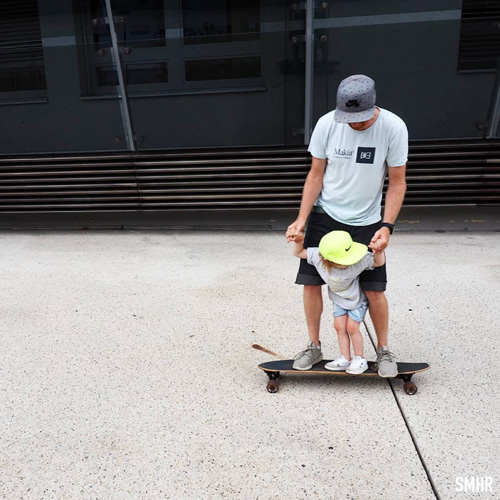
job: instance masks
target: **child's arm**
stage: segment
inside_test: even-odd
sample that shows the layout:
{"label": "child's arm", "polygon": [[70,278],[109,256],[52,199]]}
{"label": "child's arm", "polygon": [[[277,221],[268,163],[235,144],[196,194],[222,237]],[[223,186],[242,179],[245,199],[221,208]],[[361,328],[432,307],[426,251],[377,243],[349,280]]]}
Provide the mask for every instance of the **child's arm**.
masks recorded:
{"label": "child's arm", "polygon": [[382,241],[378,240],[374,243],[370,243],[369,248],[373,251],[374,257],[374,267],[380,267],[384,265],[385,263],[385,253],[383,250],[379,250]]}
{"label": "child's arm", "polygon": [[307,251],[303,246],[304,236],[302,235],[299,237],[295,237],[295,238],[292,242],[292,251],[293,255],[299,258],[303,259],[307,259]]}
{"label": "child's arm", "polygon": [[385,263],[385,253],[384,251],[376,252],[374,250],[374,267],[380,267],[384,265]]}

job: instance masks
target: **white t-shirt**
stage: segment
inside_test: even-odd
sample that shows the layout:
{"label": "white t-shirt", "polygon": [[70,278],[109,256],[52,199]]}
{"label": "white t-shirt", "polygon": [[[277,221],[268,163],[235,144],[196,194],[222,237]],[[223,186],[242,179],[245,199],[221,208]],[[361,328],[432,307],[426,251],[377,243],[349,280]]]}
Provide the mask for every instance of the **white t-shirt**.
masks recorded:
{"label": "white t-shirt", "polygon": [[408,152],[408,131],[402,119],[389,111],[380,108],[380,113],[374,124],[366,130],[356,132],[347,124],[334,122],[334,110],[320,118],[312,134],[308,150],[314,157],[328,160],[323,180],[323,189],[315,204],[321,207],[333,218],[343,223],[356,226],[364,226],[378,222],[381,218],[381,207],[382,193],[387,167],[398,167],[406,164]]}
{"label": "white t-shirt", "polygon": [[374,268],[374,254],[369,252],[358,262],[344,269],[336,268],[332,268],[328,270],[323,266],[323,262],[321,256],[317,247],[309,247],[307,250],[307,262],[316,267],[318,273],[328,286],[328,291],[330,300],[342,308],[348,310],[354,310],[360,307],[365,297],[365,295],[359,283],[359,275],[365,270]]}

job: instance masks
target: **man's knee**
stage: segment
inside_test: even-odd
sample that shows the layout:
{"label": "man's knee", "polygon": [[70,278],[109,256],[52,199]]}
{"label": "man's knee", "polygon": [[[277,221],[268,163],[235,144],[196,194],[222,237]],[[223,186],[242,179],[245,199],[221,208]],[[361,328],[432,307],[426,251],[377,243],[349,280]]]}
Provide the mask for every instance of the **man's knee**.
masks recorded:
{"label": "man's knee", "polygon": [[321,299],[322,297],[322,287],[320,286],[308,285],[304,285],[304,298]]}
{"label": "man's knee", "polygon": [[366,290],[365,293],[370,305],[372,305],[378,303],[384,303],[386,299],[385,297],[385,293],[382,291],[370,291]]}

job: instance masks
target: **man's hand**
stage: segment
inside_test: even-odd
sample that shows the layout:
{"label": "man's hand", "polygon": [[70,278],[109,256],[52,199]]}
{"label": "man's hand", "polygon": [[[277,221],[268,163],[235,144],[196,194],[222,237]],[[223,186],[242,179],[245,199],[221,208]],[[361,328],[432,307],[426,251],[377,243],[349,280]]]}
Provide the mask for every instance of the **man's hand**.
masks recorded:
{"label": "man's hand", "polygon": [[294,241],[302,241],[304,237],[303,235],[303,231],[305,224],[301,223],[297,220],[290,225],[289,225],[287,230],[286,232],[287,242]]}
{"label": "man's hand", "polygon": [[376,232],[371,240],[370,244],[367,246],[375,252],[380,252],[386,249],[389,243],[390,231],[388,227],[383,227]]}

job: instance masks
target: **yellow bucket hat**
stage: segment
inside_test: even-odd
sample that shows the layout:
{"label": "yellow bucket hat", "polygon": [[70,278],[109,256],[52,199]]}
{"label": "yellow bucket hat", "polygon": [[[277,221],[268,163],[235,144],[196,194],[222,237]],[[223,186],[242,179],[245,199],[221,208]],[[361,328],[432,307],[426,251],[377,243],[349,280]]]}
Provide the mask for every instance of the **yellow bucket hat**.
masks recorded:
{"label": "yellow bucket hat", "polygon": [[353,242],[350,234],[344,231],[332,231],[323,236],[319,244],[319,250],[324,259],[342,265],[351,265],[360,261],[364,256],[368,250],[368,247],[364,244]]}

